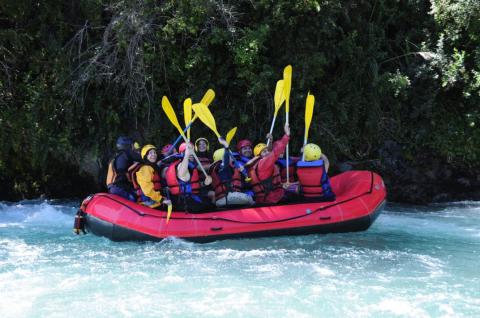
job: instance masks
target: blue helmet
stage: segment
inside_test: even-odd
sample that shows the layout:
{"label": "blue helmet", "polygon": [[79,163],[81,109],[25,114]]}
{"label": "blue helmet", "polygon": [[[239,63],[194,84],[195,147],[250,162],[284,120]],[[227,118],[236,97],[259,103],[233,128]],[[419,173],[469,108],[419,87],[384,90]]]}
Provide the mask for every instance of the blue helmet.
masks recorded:
{"label": "blue helmet", "polygon": [[121,136],[117,138],[116,146],[118,150],[122,150],[129,149],[133,143],[133,141],[130,137],[126,136]]}

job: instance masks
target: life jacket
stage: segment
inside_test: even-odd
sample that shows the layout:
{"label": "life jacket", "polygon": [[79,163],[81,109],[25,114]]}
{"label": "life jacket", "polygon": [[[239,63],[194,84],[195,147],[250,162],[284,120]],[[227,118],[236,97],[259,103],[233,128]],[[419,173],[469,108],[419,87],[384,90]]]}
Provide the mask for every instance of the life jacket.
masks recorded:
{"label": "life jacket", "polygon": [[217,200],[225,197],[228,192],[241,192],[242,188],[242,180],[240,171],[236,168],[232,168],[233,172],[231,179],[227,180],[222,180],[218,172],[222,163],[220,159],[211,166],[209,171],[212,178],[212,183],[214,188],[215,194],[215,199]]}
{"label": "life jacket", "polygon": [[318,160],[314,161],[309,161],[311,162],[301,161],[297,162],[297,169],[296,171],[300,185],[300,192],[304,197],[317,198],[333,198],[335,197],[332,191],[327,173],[326,172],[324,162],[323,160]]}
{"label": "life jacket", "polygon": [[113,184],[115,183],[115,179],[117,178],[117,173],[115,167],[114,169],[114,164],[115,158],[111,159],[108,165],[108,170],[106,180],[106,186],[108,187]]}
{"label": "life jacket", "polygon": [[269,193],[277,189],[281,189],[282,187],[280,172],[279,167],[275,164],[273,168],[273,174],[269,177],[265,179],[260,180],[258,172],[258,164],[261,158],[257,158],[257,159],[249,169],[249,175],[251,179],[250,183],[255,196],[255,200],[260,203],[265,200]]}
{"label": "life jacket", "polygon": [[[298,162],[298,159],[294,158],[290,158],[288,172],[289,170],[289,182],[295,182],[297,181],[296,172],[296,162]],[[286,159],[281,158],[283,159],[279,159],[276,161],[276,165],[278,165],[280,169],[281,179],[282,183],[286,183],[287,179]]]}
{"label": "life jacket", "polygon": [[[136,174],[143,166],[148,164],[142,163],[137,162],[135,163],[129,167],[127,175],[129,179],[132,183],[136,194],[137,196],[137,202],[141,202],[142,200],[142,195],[144,195],[140,185],[137,180]],[[154,173],[152,181],[154,185],[154,190],[157,191],[161,191],[162,189],[162,181],[160,175],[156,169],[154,167]]]}
{"label": "life jacket", "polygon": [[200,192],[200,183],[198,170],[195,167],[191,168],[189,167],[190,177],[191,175],[190,181],[186,182],[181,181],[177,177],[177,167],[181,160],[178,160],[169,165],[165,173],[165,177],[168,189],[171,195],[189,195],[193,194],[198,195]]}
{"label": "life jacket", "polygon": [[208,153],[201,154],[203,155],[199,154],[197,155],[199,160],[202,165],[203,166],[207,166],[211,164],[212,162],[212,161],[208,155]]}
{"label": "life jacket", "polygon": [[123,182],[126,176],[128,179],[128,175],[123,174],[119,174],[115,166],[115,163],[118,157],[124,153],[124,151],[121,151],[116,153],[114,157],[109,161],[107,174],[106,181],[106,186],[108,187],[111,185],[115,184],[120,179],[124,179],[122,180]]}

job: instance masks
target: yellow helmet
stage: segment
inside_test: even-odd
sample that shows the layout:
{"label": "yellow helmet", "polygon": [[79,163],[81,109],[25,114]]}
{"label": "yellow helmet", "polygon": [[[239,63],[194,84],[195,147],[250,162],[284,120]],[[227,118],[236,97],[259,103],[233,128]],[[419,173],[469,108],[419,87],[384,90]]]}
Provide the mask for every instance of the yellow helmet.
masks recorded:
{"label": "yellow helmet", "polygon": [[254,148],[254,156],[259,156],[264,149],[268,147],[267,146],[265,143],[261,143],[257,144]]}
{"label": "yellow helmet", "polygon": [[144,146],[143,147],[141,151],[141,158],[144,159],[145,159],[146,156],[150,150],[155,149],[157,148],[154,145],[148,144]]}
{"label": "yellow helmet", "polygon": [[213,161],[215,162],[221,160],[222,160],[223,157],[225,152],[225,148],[221,148],[219,149],[218,149],[214,152],[213,157]]}
{"label": "yellow helmet", "polygon": [[304,157],[305,161],[312,161],[319,160],[322,154],[321,148],[318,145],[311,143],[304,145]]}

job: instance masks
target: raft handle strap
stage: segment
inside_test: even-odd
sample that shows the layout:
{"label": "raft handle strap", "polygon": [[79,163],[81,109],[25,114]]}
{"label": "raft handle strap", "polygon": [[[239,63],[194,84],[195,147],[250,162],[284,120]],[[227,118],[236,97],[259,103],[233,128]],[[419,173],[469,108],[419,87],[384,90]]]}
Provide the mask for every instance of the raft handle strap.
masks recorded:
{"label": "raft handle strap", "polygon": [[86,213],[81,209],[79,209],[76,214],[74,222],[73,231],[76,235],[84,234],[88,233],[87,232],[85,228],[85,217]]}

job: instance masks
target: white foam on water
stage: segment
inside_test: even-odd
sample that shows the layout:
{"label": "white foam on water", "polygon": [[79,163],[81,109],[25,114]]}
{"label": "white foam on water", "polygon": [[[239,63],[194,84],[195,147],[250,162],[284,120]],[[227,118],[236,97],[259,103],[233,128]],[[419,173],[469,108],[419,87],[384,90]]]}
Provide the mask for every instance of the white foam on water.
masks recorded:
{"label": "white foam on water", "polygon": [[0,244],[1,252],[3,255],[4,260],[2,262],[0,259],[0,264],[9,264],[17,266],[34,263],[41,256],[43,252],[43,248],[38,246],[28,245],[24,240],[20,239],[1,239]]}
{"label": "white foam on water", "polygon": [[322,277],[332,277],[336,276],[335,272],[331,270],[327,267],[322,267],[318,265],[313,265],[313,269],[315,273]]}
{"label": "white foam on water", "polygon": [[387,316],[393,315],[396,316],[418,318],[427,318],[431,316],[424,310],[416,307],[413,303],[409,301],[404,299],[395,298],[393,299],[389,299],[383,300],[377,305],[373,305],[371,309],[375,312],[381,313]]}
{"label": "white foam on water", "polygon": [[23,228],[31,226],[60,227],[64,227],[67,225],[72,226],[73,222],[73,215],[76,210],[76,207],[61,205],[53,205],[47,202],[40,203],[28,203],[8,205],[2,205],[0,212],[0,227],[4,228],[7,227],[23,227]]}

